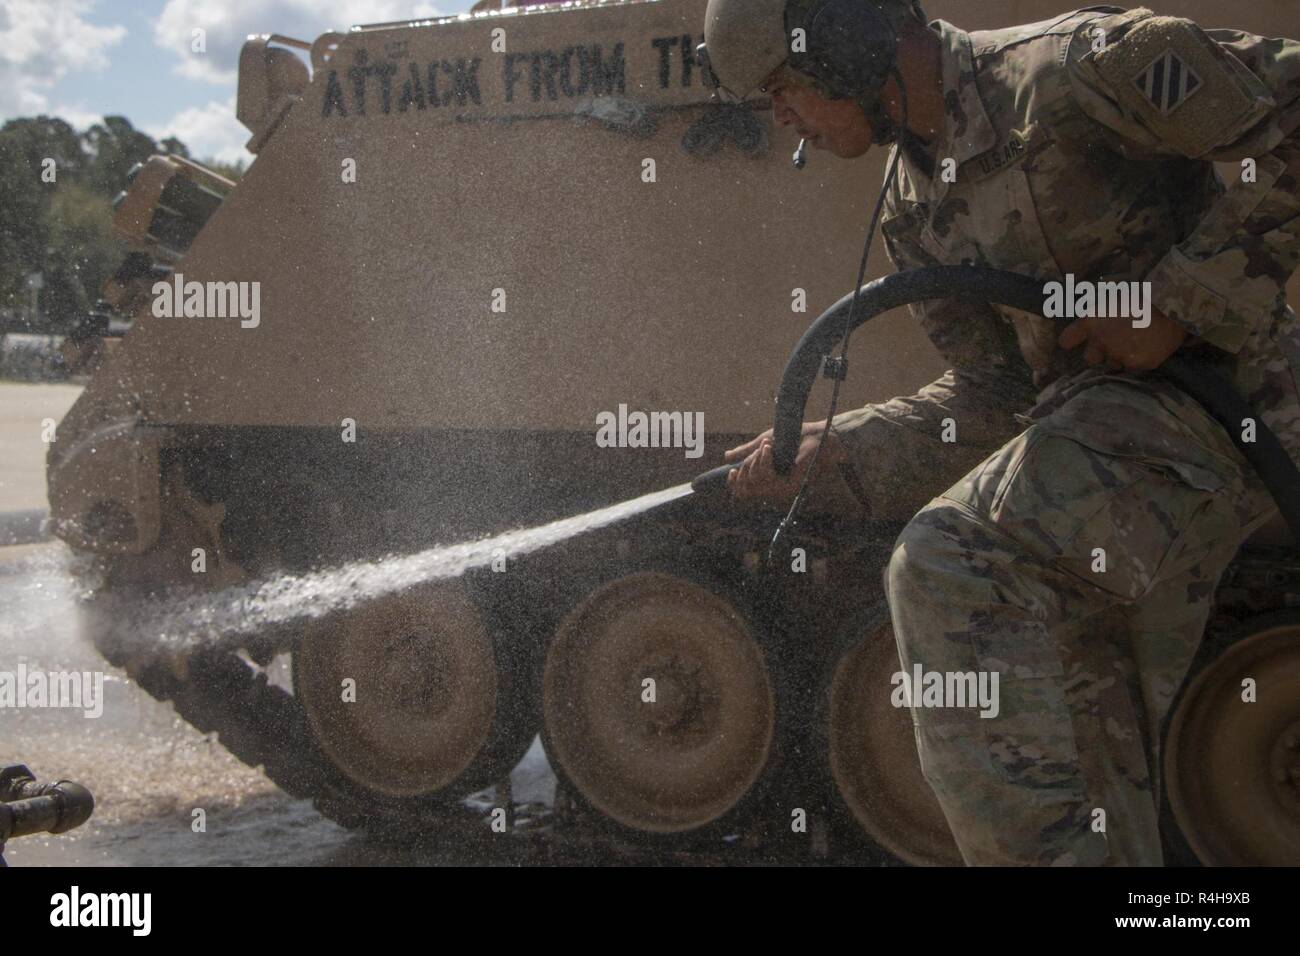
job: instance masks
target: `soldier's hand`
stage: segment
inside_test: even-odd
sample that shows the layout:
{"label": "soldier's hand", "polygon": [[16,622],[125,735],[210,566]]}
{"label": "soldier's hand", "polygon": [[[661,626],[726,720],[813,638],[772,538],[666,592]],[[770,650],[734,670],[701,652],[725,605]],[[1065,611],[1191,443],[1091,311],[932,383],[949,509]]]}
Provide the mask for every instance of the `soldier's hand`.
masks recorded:
{"label": "soldier's hand", "polygon": [[[771,443],[774,439],[774,429],[769,429],[750,441],[725,452],[724,460],[729,463],[743,461],[759,450],[763,442]],[[817,422],[805,422],[802,427],[802,434],[805,438],[809,435],[819,436],[826,426],[825,420]],[[836,437],[832,433],[832,438]]]}
{"label": "soldier's hand", "polygon": [[[772,448],[773,432],[769,430],[747,443],[727,451],[725,457],[726,462],[743,461],[742,465],[728,475],[728,488],[736,499],[754,501],[765,505],[785,508],[791,504],[801,485],[826,425],[826,422],[804,423],[803,436],[791,473],[782,477],[775,472]],[[830,469],[837,468],[846,458],[846,452],[836,433],[831,430],[818,463],[818,477]]]}
{"label": "soldier's hand", "polygon": [[1108,361],[1127,371],[1149,371],[1159,367],[1182,346],[1188,334],[1179,324],[1159,311],[1153,310],[1150,325],[1144,328],[1134,328],[1129,320],[1110,318],[1093,318],[1077,320],[1064,329],[1057,341],[1062,349],[1071,350],[1086,343],[1084,359],[1091,367]]}

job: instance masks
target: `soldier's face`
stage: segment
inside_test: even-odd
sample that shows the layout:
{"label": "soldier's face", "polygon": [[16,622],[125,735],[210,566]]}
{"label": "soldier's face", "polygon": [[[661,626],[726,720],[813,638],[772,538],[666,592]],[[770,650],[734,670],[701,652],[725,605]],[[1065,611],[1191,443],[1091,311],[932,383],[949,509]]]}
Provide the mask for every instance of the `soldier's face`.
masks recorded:
{"label": "soldier's face", "polygon": [[854,158],[864,155],[872,146],[872,131],[865,115],[857,103],[851,100],[834,100],[823,97],[810,85],[795,80],[784,71],[779,71],[765,86],[772,101],[774,120],[782,126],[794,126],[800,136],[807,139],[812,147],[826,150],[841,158]]}

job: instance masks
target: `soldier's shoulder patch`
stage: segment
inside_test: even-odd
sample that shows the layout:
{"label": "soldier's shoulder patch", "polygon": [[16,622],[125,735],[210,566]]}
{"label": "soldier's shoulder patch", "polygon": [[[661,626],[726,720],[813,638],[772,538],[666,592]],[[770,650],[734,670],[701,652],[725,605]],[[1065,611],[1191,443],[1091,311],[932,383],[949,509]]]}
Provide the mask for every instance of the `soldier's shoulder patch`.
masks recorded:
{"label": "soldier's shoulder patch", "polygon": [[1151,102],[1162,115],[1166,116],[1187,103],[1196,93],[1204,88],[1204,83],[1191,66],[1171,47],[1162,53],[1132,81],[1145,98]]}
{"label": "soldier's shoulder patch", "polygon": [[1199,158],[1217,147],[1235,141],[1266,116],[1276,103],[1263,83],[1191,21],[1173,17],[1149,15],[1128,23],[1119,37],[1091,56],[1096,70],[1120,104],[1164,142],[1193,158]]}

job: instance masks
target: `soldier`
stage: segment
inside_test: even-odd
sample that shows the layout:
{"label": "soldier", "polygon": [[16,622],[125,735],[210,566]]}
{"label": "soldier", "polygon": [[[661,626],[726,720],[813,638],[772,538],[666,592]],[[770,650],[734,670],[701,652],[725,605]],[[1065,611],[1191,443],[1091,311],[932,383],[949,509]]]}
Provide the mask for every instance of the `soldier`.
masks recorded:
{"label": "soldier", "polygon": [[[928,25],[919,6],[906,0],[709,0],[706,25],[707,56],[723,90],[742,98],[762,87],[780,124],[793,125],[814,147],[850,159],[886,142],[903,152],[880,231],[898,269],[967,262],[1055,281],[1149,281],[1149,321],[1084,317],[1063,330],[1043,319],[973,301],[930,301],[911,307],[951,369],[919,393],[835,417],[822,461],[851,469],[877,515],[909,517],[884,579],[903,669],[1000,674],[1000,713],[985,720],[974,709],[911,707],[920,762],[968,864],[1159,864],[1160,727],[1200,641],[1218,580],[1242,541],[1275,513],[1273,503],[1224,430],[1198,404],[1151,372],[1180,348],[1209,355],[1300,460],[1300,332],[1283,290],[1300,257],[1300,43],[1201,27],[1147,10],[1098,5],[1027,26],[969,34],[941,20]],[[792,498],[825,423],[809,423],[793,476],[781,479],[772,468],[770,432],[727,454],[743,464],[730,478],[733,494],[786,505]],[[1213,161],[1229,161],[1241,172],[1223,186]]]}

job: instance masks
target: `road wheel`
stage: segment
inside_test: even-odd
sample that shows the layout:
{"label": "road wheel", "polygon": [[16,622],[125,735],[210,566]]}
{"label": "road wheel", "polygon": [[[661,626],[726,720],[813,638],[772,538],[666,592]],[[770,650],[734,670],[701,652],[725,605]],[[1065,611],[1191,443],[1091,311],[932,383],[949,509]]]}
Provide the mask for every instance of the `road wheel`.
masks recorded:
{"label": "road wheel", "polygon": [[901,670],[888,610],[881,606],[869,611],[852,629],[861,638],[854,643],[850,637],[833,670],[828,689],[826,732],[830,770],[841,805],[872,841],[903,861],[918,865],[959,865],[963,862],[939,804],[920,769],[910,711],[891,705],[892,675]]}
{"label": "road wheel", "polygon": [[[1201,672],[1185,691],[1171,719],[1164,755],[1164,774],[1175,819],[1196,856],[1208,866],[1294,866],[1300,864],[1300,613],[1290,611],[1260,617],[1245,623],[1225,651]],[[1246,679],[1254,680],[1255,702],[1243,701]]]}
{"label": "road wheel", "polygon": [[776,706],[773,683],[758,635],[733,602],[701,584],[669,573],[647,570],[597,586],[562,622],[548,652],[543,675],[544,740],[553,765],[583,800],[617,824],[640,833],[681,834],[729,819],[763,774],[773,746]]}
{"label": "road wheel", "polygon": [[510,656],[499,654],[482,615],[459,581],[438,582],[368,603],[308,625],[293,655],[295,692],[308,717],[323,755],[347,780],[366,791],[391,798],[460,797],[494,783],[511,770],[527,748],[536,728],[517,717],[526,711],[506,694],[520,683]]}

